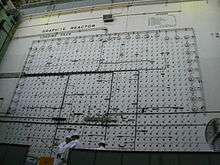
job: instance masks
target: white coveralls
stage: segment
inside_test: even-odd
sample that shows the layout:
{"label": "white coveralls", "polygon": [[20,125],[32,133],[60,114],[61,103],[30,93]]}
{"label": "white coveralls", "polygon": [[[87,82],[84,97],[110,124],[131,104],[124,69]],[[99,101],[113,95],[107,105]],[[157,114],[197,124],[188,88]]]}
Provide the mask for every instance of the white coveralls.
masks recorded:
{"label": "white coveralls", "polygon": [[68,143],[64,142],[62,142],[58,147],[58,157],[56,158],[55,165],[66,165],[67,160],[69,152],[69,149],[73,149],[72,148],[76,149],[80,149],[82,147],[80,142],[77,140],[75,140]]}

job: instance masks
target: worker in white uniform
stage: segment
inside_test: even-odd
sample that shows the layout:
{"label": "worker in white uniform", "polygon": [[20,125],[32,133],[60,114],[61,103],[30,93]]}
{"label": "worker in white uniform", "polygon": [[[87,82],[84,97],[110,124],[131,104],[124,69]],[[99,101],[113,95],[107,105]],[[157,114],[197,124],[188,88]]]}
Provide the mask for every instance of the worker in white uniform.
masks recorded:
{"label": "worker in white uniform", "polygon": [[71,133],[69,133],[66,137],[65,142],[63,142],[58,146],[58,150],[57,157],[55,163],[55,165],[66,165],[68,157],[69,151],[69,150],[73,148],[76,149],[80,149],[82,147],[80,142],[79,141],[79,134],[75,132]]}
{"label": "worker in white uniform", "polygon": [[106,150],[105,146],[106,148],[106,142],[103,140],[98,143],[99,147],[95,149],[100,150]]}
{"label": "worker in white uniform", "polygon": [[77,132],[73,132],[71,135],[71,139],[70,146],[71,149],[78,149],[82,148],[82,146],[79,140],[80,137],[78,133]]}

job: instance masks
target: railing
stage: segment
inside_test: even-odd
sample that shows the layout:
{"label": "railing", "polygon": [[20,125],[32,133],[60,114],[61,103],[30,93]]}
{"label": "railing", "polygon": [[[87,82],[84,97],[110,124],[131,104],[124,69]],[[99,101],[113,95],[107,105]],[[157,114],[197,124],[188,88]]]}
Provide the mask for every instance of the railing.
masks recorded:
{"label": "railing", "polygon": [[70,165],[220,165],[220,153],[210,152],[154,152],[120,151],[110,151],[90,150],[74,150],[70,151],[68,160],[67,164]]}
{"label": "railing", "polygon": [[129,6],[142,5],[161,4],[184,2],[197,1],[206,1],[204,0],[41,0],[37,1],[29,1],[26,3],[21,4],[18,6],[21,11],[23,15],[28,15],[51,12],[54,11],[62,11],[78,9],[88,9],[92,8],[92,9],[105,7],[107,6],[114,7],[118,7],[123,6],[121,7]]}
{"label": "railing", "polygon": [[0,143],[0,164],[3,165],[24,165],[27,153],[28,153],[29,146],[27,145],[8,144]]}

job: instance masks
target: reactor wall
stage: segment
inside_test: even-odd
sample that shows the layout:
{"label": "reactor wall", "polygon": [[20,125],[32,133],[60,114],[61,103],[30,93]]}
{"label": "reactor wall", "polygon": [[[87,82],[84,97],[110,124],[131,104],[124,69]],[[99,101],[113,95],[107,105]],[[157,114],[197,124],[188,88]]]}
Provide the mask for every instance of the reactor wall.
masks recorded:
{"label": "reactor wall", "polygon": [[[219,84],[220,59],[219,55],[220,4],[218,0],[214,0],[208,3],[204,1],[200,2],[190,2],[136,6],[97,10],[84,12],[51,13],[45,16],[39,16],[25,17],[17,31],[5,57],[0,66],[1,75],[0,84],[0,96],[2,100],[0,122],[0,142],[31,145],[30,155],[53,155],[56,151],[56,146],[63,141],[65,134],[74,129],[81,134],[80,140],[85,148],[96,148],[99,141],[104,139],[107,143],[107,148],[115,150],[160,151],[212,151],[205,138],[206,124],[213,118],[219,117],[219,110],[220,104],[218,100],[220,93]],[[107,23],[103,22],[102,15],[112,13],[115,21]],[[11,79],[6,73],[10,73]]]}

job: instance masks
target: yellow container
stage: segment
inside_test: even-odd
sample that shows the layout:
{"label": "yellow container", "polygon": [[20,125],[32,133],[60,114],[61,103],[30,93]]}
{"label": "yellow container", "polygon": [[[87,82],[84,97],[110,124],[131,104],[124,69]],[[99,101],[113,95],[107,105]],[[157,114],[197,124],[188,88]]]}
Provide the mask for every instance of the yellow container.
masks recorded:
{"label": "yellow container", "polygon": [[39,161],[39,165],[53,165],[54,163],[54,158],[52,157],[40,157]]}

